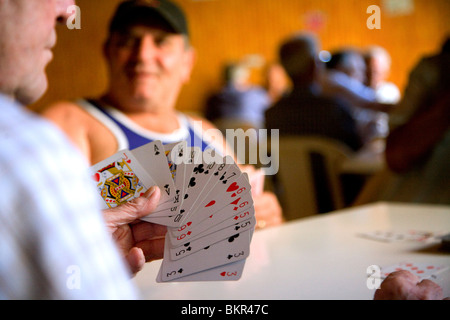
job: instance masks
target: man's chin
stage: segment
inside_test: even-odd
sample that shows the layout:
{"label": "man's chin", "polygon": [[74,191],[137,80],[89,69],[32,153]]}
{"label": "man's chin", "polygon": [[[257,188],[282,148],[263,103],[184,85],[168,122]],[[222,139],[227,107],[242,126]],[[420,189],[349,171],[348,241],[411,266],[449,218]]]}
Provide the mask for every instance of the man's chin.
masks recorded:
{"label": "man's chin", "polygon": [[16,101],[17,101],[26,106],[37,102],[45,93],[47,89],[48,85],[46,78],[45,81],[38,81],[32,86],[26,88],[20,89],[16,92],[15,97]]}

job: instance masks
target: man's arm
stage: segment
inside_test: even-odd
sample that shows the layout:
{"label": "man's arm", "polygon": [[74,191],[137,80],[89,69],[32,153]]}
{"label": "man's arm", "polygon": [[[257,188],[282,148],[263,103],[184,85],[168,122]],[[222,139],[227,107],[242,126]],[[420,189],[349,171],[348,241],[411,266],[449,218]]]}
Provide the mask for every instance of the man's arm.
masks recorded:
{"label": "man's arm", "polygon": [[102,123],[83,108],[76,103],[65,101],[52,104],[43,111],[42,115],[55,124],[63,131],[88,160],[92,164],[98,163],[99,161],[103,160],[117,152],[118,148],[118,142],[114,134]]}
{"label": "man's arm", "polygon": [[87,119],[87,115],[77,104],[70,102],[58,102],[43,110],[42,115],[59,127],[80,150],[89,160],[91,156],[88,129],[86,125]]}
{"label": "man's arm", "polygon": [[415,165],[425,158],[440,140],[448,129],[450,124],[450,94],[447,94],[436,101],[433,106],[412,116],[410,120],[403,125],[398,127],[391,132],[387,139],[385,156],[387,164],[391,170],[400,173],[408,171]]}

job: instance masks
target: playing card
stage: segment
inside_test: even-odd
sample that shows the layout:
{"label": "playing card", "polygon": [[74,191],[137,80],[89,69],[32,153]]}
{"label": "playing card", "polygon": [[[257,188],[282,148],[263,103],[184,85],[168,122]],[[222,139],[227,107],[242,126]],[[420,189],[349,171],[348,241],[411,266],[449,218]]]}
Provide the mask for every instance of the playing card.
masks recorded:
{"label": "playing card", "polygon": [[198,211],[189,217],[189,220],[178,228],[174,228],[169,231],[171,242],[171,246],[174,247],[178,246],[188,241],[195,236],[220,223],[228,218],[232,218],[235,222],[240,222],[239,217],[245,217],[247,219],[254,215],[253,202],[251,195],[248,191],[247,193],[235,199],[228,205],[216,212],[211,213],[207,211]]}
{"label": "playing card", "polygon": [[212,268],[245,259],[249,256],[250,244],[249,239],[250,235],[250,231],[246,231],[237,237],[232,236],[229,239],[223,240],[213,245],[207,247],[182,259],[176,260],[174,261],[169,259],[170,255],[169,248],[169,240],[166,238],[165,246],[164,259],[161,266],[161,281],[170,281],[181,277]]}
{"label": "playing card", "polygon": [[[230,226],[219,226],[216,228],[212,228],[208,230],[203,233],[198,235],[185,244],[178,247],[169,249],[170,255],[171,260],[177,260],[183,258],[200,250],[210,245],[212,245],[227,238],[230,239],[239,237],[239,234],[250,229],[255,227],[256,223],[255,217],[251,217],[249,220],[238,223],[235,223]],[[168,238],[170,239],[170,235]]]}
{"label": "playing card", "polygon": [[147,190],[155,184],[154,180],[148,175],[135,158],[129,151],[122,151],[91,167],[90,170],[92,177],[96,184],[98,192],[102,199],[103,207],[108,208],[116,207],[144,194]]}
{"label": "playing card", "polygon": [[450,267],[442,265],[437,265],[426,263],[403,262],[401,263],[386,267],[382,267],[381,272],[381,278],[384,279],[391,273],[395,271],[404,270],[410,271],[412,273],[418,276],[421,280],[425,279],[429,279],[436,280],[439,278],[439,274],[445,271]]}
{"label": "playing card", "polygon": [[[254,227],[254,223],[256,223],[256,219],[254,217],[254,209],[253,207],[245,213],[250,213],[252,214],[247,216],[247,220],[243,220],[238,222],[237,223],[236,218],[240,216],[240,214],[236,215],[209,228],[205,229],[200,233],[201,228],[193,230],[198,233],[190,240],[192,241],[200,237],[202,237],[208,234],[215,233],[232,226],[236,230],[240,230],[240,228],[248,227]],[[248,221],[252,221],[251,222],[250,226],[248,226]]]}
{"label": "playing card", "polygon": [[157,282],[176,281],[205,281],[236,280],[240,278],[250,250],[250,243],[256,223],[251,184],[247,174],[243,173],[231,157],[216,156],[212,153],[204,154],[199,147],[188,147],[185,141],[163,146],[159,140],[130,151],[122,151],[92,167],[92,177],[97,186],[98,194],[102,197],[105,208],[117,206],[143,195],[152,186],[157,185],[161,190],[161,199],[156,209],[141,220],[167,226],[168,230],[165,243],[164,256]]}
{"label": "playing card", "polygon": [[432,241],[436,239],[436,235],[431,232],[414,230],[404,231],[398,232],[400,231],[383,231],[377,230],[377,231],[358,233],[358,236],[369,239],[384,242],[412,241],[419,242],[427,242]]}
{"label": "playing card", "polygon": [[[176,279],[175,278],[174,282],[182,282],[205,281],[235,281],[240,279],[242,275],[246,260],[241,260],[236,262],[213,268]],[[161,277],[161,268],[157,278],[157,282],[162,282]]]}
{"label": "playing card", "polygon": [[242,173],[240,169],[230,156],[222,158],[221,163],[218,163],[214,170],[213,176],[209,179],[209,185],[204,189],[205,191],[198,197],[196,202],[190,207],[192,211],[196,210],[201,203],[213,192],[217,192],[218,190],[214,188],[219,184],[228,185],[238,178]]}
{"label": "playing card", "polygon": [[161,198],[160,203],[164,203],[166,201],[173,198],[175,193],[175,188],[174,181],[171,174],[165,153],[165,151],[160,141],[154,141],[144,145],[131,151],[143,168],[153,179],[161,190]]}
{"label": "playing card", "polygon": [[[193,211],[205,218],[217,211],[223,208],[229,204],[239,200],[240,196],[250,192],[251,188],[246,174],[237,174],[232,177],[234,178],[229,178],[216,184],[205,198]],[[187,214],[183,219],[183,224],[189,218],[191,218]]]}
{"label": "playing card", "polygon": [[192,171],[187,173],[188,179],[185,180],[184,196],[183,197],[182,209],[186,210],[193,207],[197,200],[208,187],[209,189],[209,181],[213,175],[215,168],[217,165],[215,162],[209,163],[202,162],[194,165],[193,167],[189,167]]}
{"label": "playing card", "polygon": [[179,173],[178,169],[182,166],[182,162],[177,160],[180,158],[183,158],[186,151],[187,144],[185,140],[181,142],[178,142],[170,144],[164,145],[165,153],[171,174],[176,186],[176,182],[180,180],[184,180],[184,173],[179,175],[177,174]]}

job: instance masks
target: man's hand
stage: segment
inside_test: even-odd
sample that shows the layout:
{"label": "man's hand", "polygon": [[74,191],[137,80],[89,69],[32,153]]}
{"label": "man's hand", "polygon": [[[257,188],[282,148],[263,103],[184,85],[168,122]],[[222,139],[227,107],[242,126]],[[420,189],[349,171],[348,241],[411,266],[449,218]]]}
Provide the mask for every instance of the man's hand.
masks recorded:
{"label": "man's hand", "polygon": [[442,288],[431,280],[424,280],[420,281],[420,278],[408,271],[402,270],[391,273],[381,284],[380,289],[377,289],[374,296],[374,300],[443,300],[443,295]]}
{"label": "man's hand", "polygon": [[141,221],[141,218],[151,213],[157,207],[160,197],[160,189],[157,187],[151,187],[144,195],[118,207],[104,210],[103,215],[108,229],[111,233],[117,245],[124,255],[132,273],[135,274],[141,270],[146,262],[162,258],[164,250],[164,237],[167,231],[167,227]]}
{"label": "man's hand", "polygon": [[254,201],[255,215],[257,223],[257,229],[261,229],[267,227],[276,226],[282,224],[283,222],[282,210],[277,198],[272,192],[263,192],[258,195],[253,197]]}
{"label": "man's hand", "polygon": [[255,169],[254,166],[247,165],[245,166],[240,166],[242,172],[246,172],[248,174],[251,187],[252,196],[254,201],[255,215],[257,222],[257,229],[261,229],[267,227],[276,226],[282,224],[284,220],[283,221],[282,209],[277,198],[274,193],[268,191],[264,191],[264,185],[265,175],[261,169]]}

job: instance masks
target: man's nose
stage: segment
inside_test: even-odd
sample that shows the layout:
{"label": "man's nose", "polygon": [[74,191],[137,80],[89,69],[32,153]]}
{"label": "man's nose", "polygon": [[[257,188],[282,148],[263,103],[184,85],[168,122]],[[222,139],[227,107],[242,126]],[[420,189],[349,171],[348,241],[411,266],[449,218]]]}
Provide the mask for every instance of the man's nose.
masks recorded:
{"label": "man's nose", "polygon": [[158,51],[159,53],[158,47],[154,40],[152,36],[147,35],[143,37],[142,37],[135,47],[135,55],[136,59],[140,61],[144,61],[153,59],[158,56]]}

